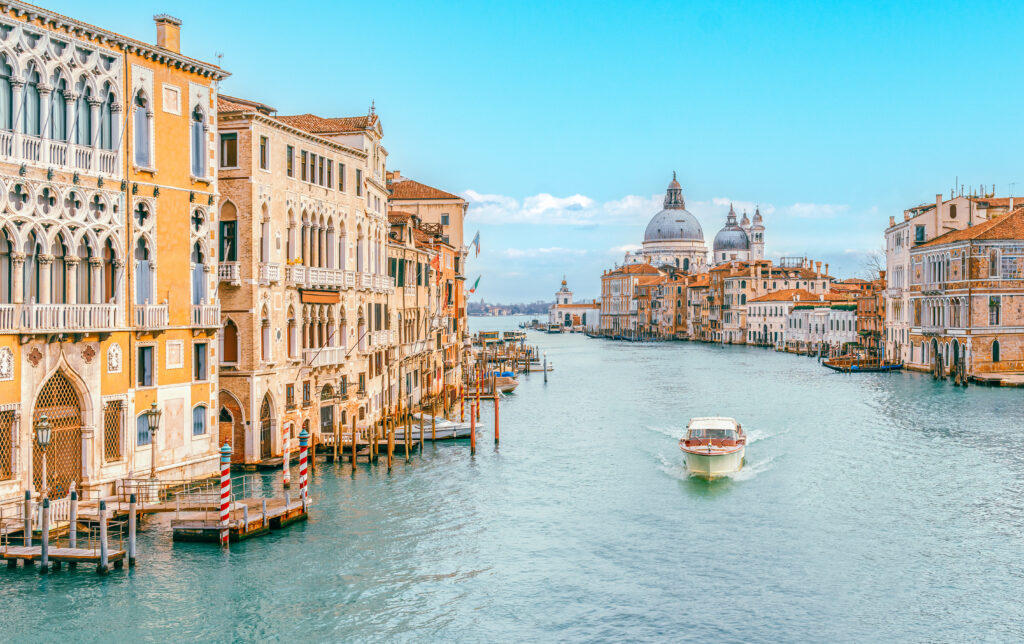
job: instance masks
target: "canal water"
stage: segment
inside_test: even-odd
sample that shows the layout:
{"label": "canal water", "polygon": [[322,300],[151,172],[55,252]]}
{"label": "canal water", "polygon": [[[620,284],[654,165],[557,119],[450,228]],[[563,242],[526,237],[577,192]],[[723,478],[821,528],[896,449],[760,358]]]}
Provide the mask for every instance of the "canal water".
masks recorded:
{"label": "canal water", "polygon": [[[4,641],[442,641],[501,642],[606,641],[827,642],[1017,640],[1024,636],[1024,391],[956,387],[916,374],[845,375],[824,370],[815,360],[761,349],[684,343],[633,344],[530,332],[529,343],[541,346],[556,367],[545,384],[541,373],[523,376],[520,388],[501,403],[501,446],[493,445],[489,404],[475,459],[466,444],[434,444],[389,475],[385,467],[321,465],[312,479],[312,520],[221,551],[216,546],[172,543],[167,525],[149,521],[141,534],[139,566],[101,578],[83,570],[43,575],[22,568],[0,572],[0,632]],[[735,477],[710,483],[687,478],[677,443],[690,416],[719,414],[738,418],[751,435],[745,468]],[[512,329],[519,318],[476,318],[474,329]],[[268,488],[280,485],[276,474],[265,477]]]}

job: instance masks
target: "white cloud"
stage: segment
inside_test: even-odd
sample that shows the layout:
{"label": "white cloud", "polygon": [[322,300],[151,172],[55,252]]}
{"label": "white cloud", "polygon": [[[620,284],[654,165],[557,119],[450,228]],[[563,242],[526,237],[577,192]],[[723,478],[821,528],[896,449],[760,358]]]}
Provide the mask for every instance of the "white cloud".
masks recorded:
{"label": "white cloud", "polygon": [[572,256],[577,257],[585,255],[588,251],[581,249],[572,249],[557,247],[548,247],[544,248],[530,248],[526,249],[512,248],[504,249],[498,252],[499,255],[512,259],[532,259],[550,257],[567,257]]}
{"label": "white cloud", "polygon": [[610,249],[610,252],[620,254],[628,252],[634,252],[640,250],[643,246],[639,244],[624,244],[626,245],[617,246]]}
{"label": "white cloud", "polygon": [[661,208],[661,197],[645,197],[629,195],[617,200],[601,203],[585,195],[579,194],[561,197],[543,193],[527,197],[521,201],[504,195],[486,194],[467,189],[462,195],[471,203],[467,216],[470,221],[480,224],[521,224],[591,226],[599,224],[640,222],[645,220]]}

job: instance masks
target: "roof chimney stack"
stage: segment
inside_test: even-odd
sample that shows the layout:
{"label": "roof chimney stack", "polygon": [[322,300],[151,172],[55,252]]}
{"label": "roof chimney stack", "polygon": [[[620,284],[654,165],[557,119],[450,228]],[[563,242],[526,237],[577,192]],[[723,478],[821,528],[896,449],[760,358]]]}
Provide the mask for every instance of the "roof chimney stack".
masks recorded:
{"label": "roof chimney stack", "polygon": [[181,20],[167,14],[159,14],[154,16],[154,20],[157,28],[157,46],[175,53],[180,53],[180,32]]}

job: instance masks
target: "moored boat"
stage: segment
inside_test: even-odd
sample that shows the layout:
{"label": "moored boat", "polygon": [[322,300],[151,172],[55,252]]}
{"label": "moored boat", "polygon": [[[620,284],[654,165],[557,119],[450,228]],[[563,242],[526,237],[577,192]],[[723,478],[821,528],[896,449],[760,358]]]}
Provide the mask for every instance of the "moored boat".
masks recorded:
{"label": "moored boat", "polygon": [[685,456],[686,467],[691,475],[709,480],[737,472],[742,468],[744,462],[746,438],[741,426],[735,419],[727,417],[699,417],[690,419],[686,434],[679,444]]}
{"label": "moored boat", "polygon": [[845,355],[827,359],[822,362],[823,366],[836,371],[851,373],[883,372],[900,371],[903,367],[903,362],[892,362],[876,358],[865,358],[857,356]]}
{"label": "moored boat", "polygon": [[[431,415],[421,416],[418,412],[412,415],[410,436],[415,440],[419,440],[420,420],[422,416],[423,432],[425,440],[461,439],[470,437],[471,427],[469,422],[458,422],[446,419],[442,416],[433,416],[433,427],[431,421]],[[404,430],[400,427],[396,432],[396,437],[399,441],[404,438]]]}

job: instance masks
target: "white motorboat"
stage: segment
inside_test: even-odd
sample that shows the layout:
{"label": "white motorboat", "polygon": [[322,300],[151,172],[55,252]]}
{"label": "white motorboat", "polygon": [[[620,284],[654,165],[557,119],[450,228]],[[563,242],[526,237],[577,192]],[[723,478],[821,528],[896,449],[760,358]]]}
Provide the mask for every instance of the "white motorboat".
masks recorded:
{"label": "white motorboat", "polygon": [[741,426],[735,419],[727,417],[698,417],[690,420],[686,434],[679,444],[684,454],[687,469],[692,476],[708,479],[718,478],[739,471],[744,464],[746,437]]}
{"label": "white motorboat", "polygon": [[[418,413],[412,414],[410,437],[413,441],[419,441],[420,428],[422,419],[424,440],[429,440],[433,438],[437,440],[469,438],[471,429],[470,423],[453,421],[440,416],[433,417],[434,421],[433,432],[431,425],[431,418],[429,414],[422,416]],[[396,440],[404,440],[404,427],[396,427],[395,434]]]}

